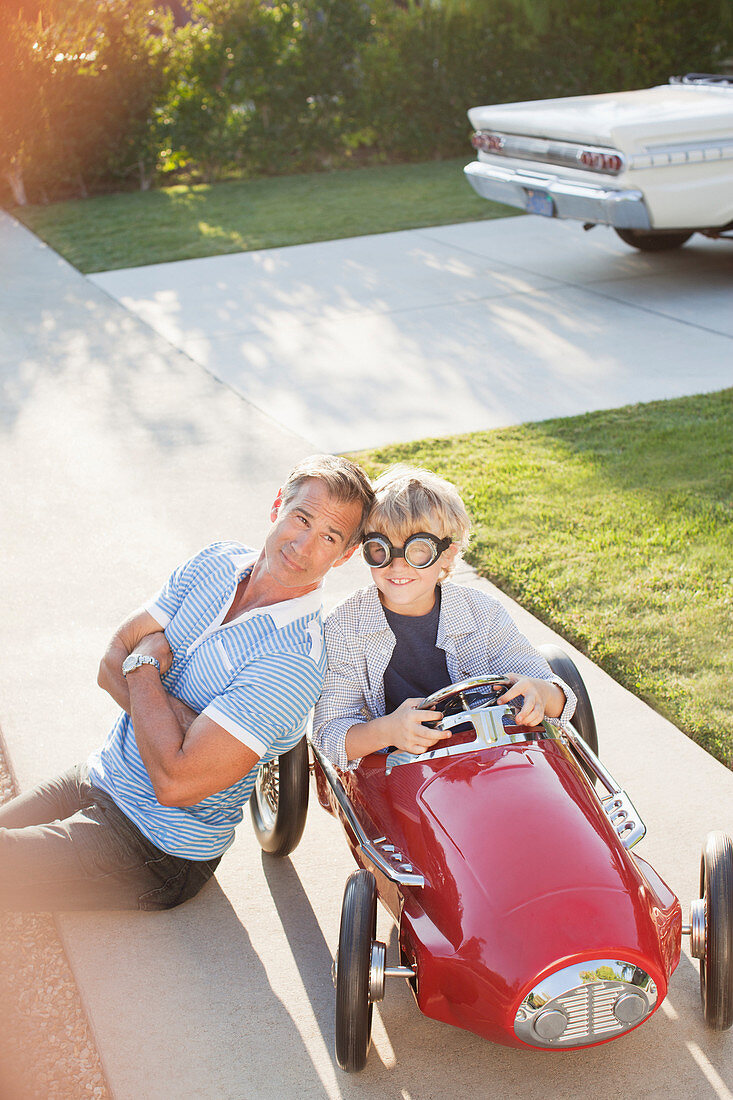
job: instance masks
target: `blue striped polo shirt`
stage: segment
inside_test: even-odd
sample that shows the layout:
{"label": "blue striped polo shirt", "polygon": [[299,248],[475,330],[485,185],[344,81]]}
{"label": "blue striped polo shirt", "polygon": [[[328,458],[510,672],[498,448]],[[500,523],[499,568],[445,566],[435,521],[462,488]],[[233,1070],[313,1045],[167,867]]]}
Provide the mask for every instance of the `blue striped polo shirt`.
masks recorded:
{"label": "blue striped polo shirt", "polygon": [[[178,568],[146,608],[164,630],[174,658],[162,681],[167,691],[205,715],[256,752],[263,763],[293,747],[303,735],[309,713],[321,691],[326,666],[320,588],[304,596],[248,611],[222,626],[240,580],[251,570],[259,552],[235,542],[215,542]],[[103,747],[89,758],[90,781],[109,794],[120,808],[155,845],[173,855],[203,861],[220,855],[229,847],[256,780],[257,766],[233,785],[190,807],[165,807],[159,803],[137,747],[131,718],[122,710]]]}

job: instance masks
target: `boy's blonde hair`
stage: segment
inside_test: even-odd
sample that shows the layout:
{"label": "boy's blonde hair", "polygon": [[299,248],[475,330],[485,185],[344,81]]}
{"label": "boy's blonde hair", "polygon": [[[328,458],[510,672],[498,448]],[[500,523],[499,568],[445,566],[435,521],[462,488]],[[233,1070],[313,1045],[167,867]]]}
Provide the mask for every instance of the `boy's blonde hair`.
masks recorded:
{"label": "boy's blonde hair", "polygon": [[367,521],[366,531],[383,533],[392,540],[403,541],[419,531],[429,532],[441,538],[449,536],[459,546],[459,555],[466,547],[469,540],[471,523],[464,504],[455,486],[440,476],[423,468],[399,464],[384,471],[373,483],[375,500]]}

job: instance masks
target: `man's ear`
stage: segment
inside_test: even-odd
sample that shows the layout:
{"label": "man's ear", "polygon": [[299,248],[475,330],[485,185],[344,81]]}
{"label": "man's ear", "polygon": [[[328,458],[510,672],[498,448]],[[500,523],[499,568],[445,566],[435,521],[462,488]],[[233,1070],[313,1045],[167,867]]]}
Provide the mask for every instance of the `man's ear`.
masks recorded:
{"label": "man's ear", "polygon": [[272,506],[270,516],[271,522],[275,522],[280,510],[282,503],[282,487],[279,488],[275,499]]}
{"label": "man's ear", "polygon": [[337,567],[343,564],[348,561],[359,547],[361,543],[358,543],[352,547],[339,559],[334,563],[333,568]]}

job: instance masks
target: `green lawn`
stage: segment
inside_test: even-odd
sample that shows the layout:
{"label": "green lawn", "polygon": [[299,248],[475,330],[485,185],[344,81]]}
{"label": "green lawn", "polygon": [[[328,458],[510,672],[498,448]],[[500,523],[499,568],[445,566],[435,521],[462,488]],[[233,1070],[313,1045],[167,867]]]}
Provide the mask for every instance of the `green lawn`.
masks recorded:
{"label": "green lawn", "polygon": [[733,388],[720,393],[635,406],[495,431],[391,447],[354,456],[373,474],[395,461],[423,464],[457,483],[474,518],[474,533],[467,559],[479,571],[583,651],[621,683],[660,711],[725,764],[733,765]]}
{"label": "green lawn", "polygon": [[144,193],[123,193],[50,205],[15,208],[12,213],[83,273],[428,226],[507,216],[520,212],[479,198],[466,181],[461,171],[469,156],[458,160],[360,169],[194,186],[180,186]]}

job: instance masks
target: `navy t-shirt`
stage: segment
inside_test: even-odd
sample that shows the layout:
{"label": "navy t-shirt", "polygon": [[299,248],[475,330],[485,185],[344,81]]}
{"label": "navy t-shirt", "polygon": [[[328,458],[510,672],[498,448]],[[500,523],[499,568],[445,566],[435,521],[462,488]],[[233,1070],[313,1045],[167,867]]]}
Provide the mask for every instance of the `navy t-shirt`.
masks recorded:
{"label": "navy t-shirt", "polygon": [[384,675],[385,706],[387,715],[396,709],[408,698],[422,698],[452,683],[447,668],[445,651],[436,647],[437,635],[441,604],[441,588],[437,585],[435,603],[430,612],[423,616],[408,616],[399,614],[384,608],[385,618],[396,639],[396,644],[390,661]]}

